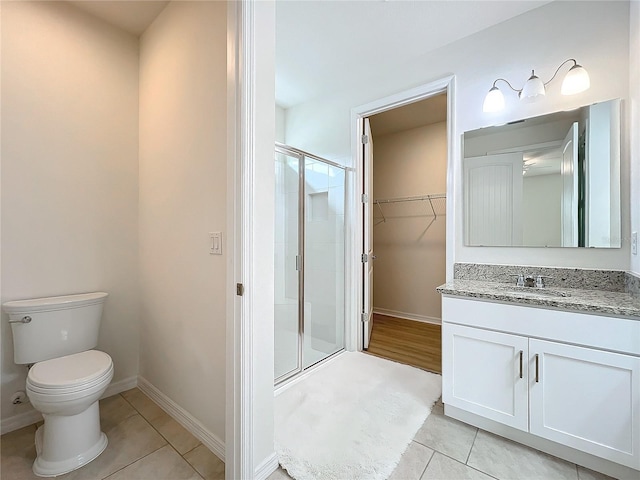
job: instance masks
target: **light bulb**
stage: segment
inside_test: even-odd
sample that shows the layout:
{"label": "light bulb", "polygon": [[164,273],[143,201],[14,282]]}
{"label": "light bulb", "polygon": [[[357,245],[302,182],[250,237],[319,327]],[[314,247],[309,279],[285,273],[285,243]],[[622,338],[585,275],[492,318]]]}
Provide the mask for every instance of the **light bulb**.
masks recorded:
{"label": "light bulb", "polygon": [[590,79],[586,70],[580,65],[576,64],[568,71],[563,81],[561,88],[561,93],[564,95],[573,95],[587,90],[590,86]]}
{"label": "light bulb", "polygon": [[483,111],[487,113],[497,112],[503,109],[505,105],[504,97],[501,91],[494,85],[487,94],[484,101],[483,106]]}
{"label": "light bulb", "polygon": [[546,93],[544,84],[540,78],[536,76],[533,70],[532,70],[530,78],[528,79],[520,93],[520,99],[534,99],[539,96],[544,96]]}

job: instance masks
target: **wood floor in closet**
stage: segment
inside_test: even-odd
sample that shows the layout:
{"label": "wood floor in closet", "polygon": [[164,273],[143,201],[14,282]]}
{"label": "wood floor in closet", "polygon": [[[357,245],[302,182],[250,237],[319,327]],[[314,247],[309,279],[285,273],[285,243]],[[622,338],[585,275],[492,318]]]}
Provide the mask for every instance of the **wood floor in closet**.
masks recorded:
{"label": "wood floor in closet", "polygon": [[382,315],[374,314],[372,332],[369,347],[367,352],[371,354],[420,368],[437,373],[441,373],[442,369],[441,326],[436,324],[432,324]]}

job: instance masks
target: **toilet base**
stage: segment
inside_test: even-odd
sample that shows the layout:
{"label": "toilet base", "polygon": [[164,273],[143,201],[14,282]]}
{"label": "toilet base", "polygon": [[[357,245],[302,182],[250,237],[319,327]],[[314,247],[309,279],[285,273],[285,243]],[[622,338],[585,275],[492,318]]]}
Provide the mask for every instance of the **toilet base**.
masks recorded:
{"label": "toilet base", "polygon": [[106,449],[108,442],[106,435],[100,431],[98,407],[97,401],[85,411],[79,414],[70,416],[44,415],[44,424],[37,429],[35,437],[35,442],[37,457],[32,467],[34,474],[40,477],[53,477],[73,471],[87,464],[96,458]]}

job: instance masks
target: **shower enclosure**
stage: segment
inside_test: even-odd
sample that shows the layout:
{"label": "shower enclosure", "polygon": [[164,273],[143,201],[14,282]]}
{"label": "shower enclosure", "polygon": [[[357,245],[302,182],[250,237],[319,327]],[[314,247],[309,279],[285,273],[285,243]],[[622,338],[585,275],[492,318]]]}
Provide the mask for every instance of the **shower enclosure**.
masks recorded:
{"label": "shower enclosure", "polygon": [[287,380],[344,348],[344,243],[345,168],[330,161],[281,144],[276,144],[275,155],[275,335],[275,384]]}

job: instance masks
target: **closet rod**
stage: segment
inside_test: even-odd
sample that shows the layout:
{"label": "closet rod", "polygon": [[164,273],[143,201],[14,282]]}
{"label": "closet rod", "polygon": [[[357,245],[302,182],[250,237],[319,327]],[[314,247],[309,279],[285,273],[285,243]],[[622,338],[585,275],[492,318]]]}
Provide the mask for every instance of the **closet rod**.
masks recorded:
{"label": "closet rod", "polygon": [[416,196],[393,198],[389,199],[382,199],[374,200],[374,202],[378,207],[384,223],[386,222],[386,218],[383,212],[382,208],[380,204],[383,203],[387,204],[391,203],[395,203],[417,201],[428,201],[431,209],[432,214],[435,220],[438,216],[435,209],[433,204],[433,200],[442,199],[446,199],[446,194],[430,194],[426,195]]}
{"label": "closet rod", "polygon": [[385,199],[380,199],[374,200],[374,203],[396,203],[400,202],[421,201],[425,201],[435,199],[442,199],[446,198],[446,194],[427,194],[429,195],[414,196],[404,197]]}

